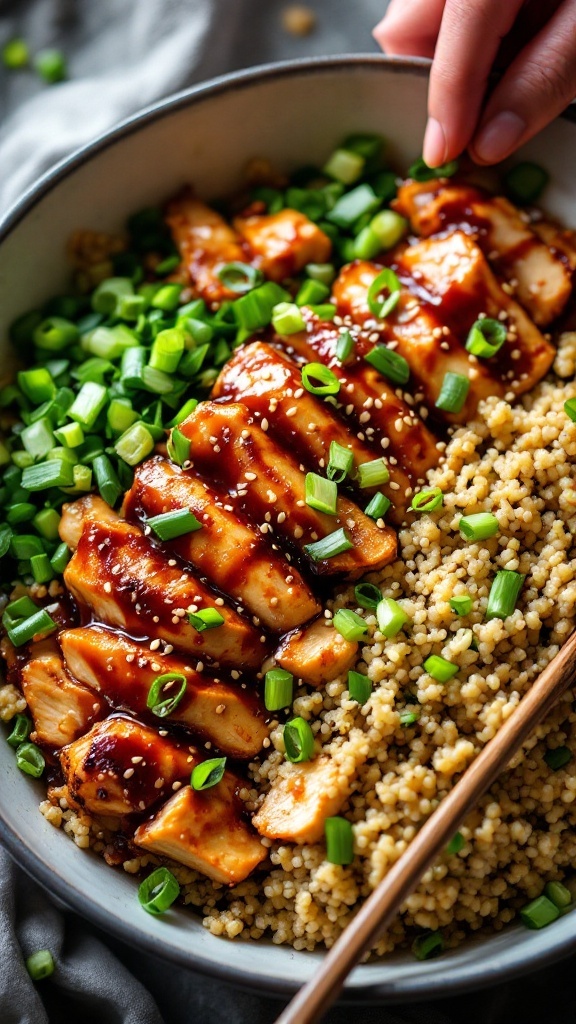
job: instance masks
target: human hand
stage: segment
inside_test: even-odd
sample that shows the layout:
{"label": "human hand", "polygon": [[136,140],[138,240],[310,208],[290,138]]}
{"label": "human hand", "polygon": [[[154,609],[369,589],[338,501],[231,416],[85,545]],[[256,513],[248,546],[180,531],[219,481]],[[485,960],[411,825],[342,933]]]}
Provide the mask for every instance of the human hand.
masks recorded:
{"label": "human hand", "polygon": [[[408,0],[392,0],[385,17],[374,30],[374,38],[388,54],[433,57],[428,100],[428,120],[423,149],[424,160],[433,168],[456,158],[466,147],[477,164],[492,164],[505,158],[557,116],[576,96],[576,0]],[[488,80],[499,56],[506,54],[508,48],[507,70],[487,99]],[[510,43],[516,52],[510,57]]]}

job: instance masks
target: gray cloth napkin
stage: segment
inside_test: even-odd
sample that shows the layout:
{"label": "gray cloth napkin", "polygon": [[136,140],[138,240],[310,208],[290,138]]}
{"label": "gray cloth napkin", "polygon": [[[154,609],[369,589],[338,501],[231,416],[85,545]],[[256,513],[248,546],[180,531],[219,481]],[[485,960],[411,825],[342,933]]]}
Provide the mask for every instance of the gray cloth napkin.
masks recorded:
{"label": "gray cloth napkin", "polygon": [[[384,11],[387,0],[303,0],[317,13],[317,30],[305,39],[288,36],[281,28],[280,13],[292,0],[0,0],[0,47],[16,34],[26,37],[33,51],[55,45],[67,54],[71,80],[49,88],[31,73],[8,73],[0,67],[0,216],[35,179],[57,161],[124,117],[171,92],[225,71],[271,60],[317,54],[376,50],[369,33]],[[62,908],[32,882],[0,850],[0,1024],[183,1024],[187,1020],[196,1024],[272,1024],[280,1009],[279,1002],[235,990],[218,982],[167,964],[117,942]],[[343,1006],[329,1013],[327,1024],[469,1024],[539,1024],[552,1010],[555,1024],[576,1024],[572,961],[519,982],[437,1004],[397,1008]],[[24,957],[43,947],[51,950],[58,965],[54,977],[34,985],[25,970]]]}

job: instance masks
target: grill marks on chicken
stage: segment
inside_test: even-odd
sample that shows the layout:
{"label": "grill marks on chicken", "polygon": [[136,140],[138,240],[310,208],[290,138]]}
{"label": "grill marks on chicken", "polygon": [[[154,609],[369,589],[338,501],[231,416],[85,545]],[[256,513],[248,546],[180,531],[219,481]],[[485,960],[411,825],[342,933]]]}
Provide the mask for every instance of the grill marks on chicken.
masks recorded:
{"label": "grill marks on chicken", "polygon": [[96,725],[82,737],[61,750],[59,756],[71,801],[91,813],[118,816],[144,811],[173,791],[175,783],[188,782],[191,771],[202,760],[202,756],[196,748],[162,735],[156,730],[127,717],[113,716]]}
{"label": "grill marks on chicken", "polygon": [[[95,625],[61,632],[59,640],[68,669],[76,679],[109,701],[113,708],[130,712],[144,719],[159,723],[147,706],[147,698],[152,685],[159,675],[173,673],[185,677],[186,691],[177,706],[163,721],[181,724],[211,743],[226,755],[242,759],[253,757],[259,752],[268,733],[261,706],[255,694],[242,689],[230,679],[224,681],[196,671],[190,664],[180,658],[150,652],[148,647],[109,629]],[[180,684],[176,683],[162,691],[159,700],[167,700],[178,691]]]}
{"label": "grill marks on chicken", "polygon": [[133,486],[125,498],[124,512],[128,520],[145,525],[147,518],[175,509],[187,508],[196,516],[202,528],[163,545],[163,550],[172,551],[222,591],[235,599],[272,631],[283,632],[301,624],[320,612],[321,606],[299,573],[277,552],[273,551],[262,533],[241,514],[231,496],[214,488],[191,473],[184,472],[166,459],[155,457],[136,468]]}
{"label": "grill marks on chicken", "polygon": [[[389,527],[380,528],[353,503],[343,496],[338,498],[337,515],[331,516],[318,512],[305,503],[305,475],[297,462],[258,423],[247,407],[240,403],[222,404],[204,402],[178,428],[191,441],[194,466],[207,475],[216,475],[237,497],[243,510],[260,524],[261,532],[281,537],[307,557],[311,569],[320,575],[344,574],[353,579],[372,569],[380,568],[392,560],[396,553],[396,536]],[[305,547],[340,528],[344,528],[355,548],[316,563],[306,554]],[[221,451],[218,460],[214,459],[214,445]]]}
{"label": "grill marks on chicken", "polygon": [[[257,670],[266,651],[257,629],[226,603],[215,605],[215,595],[199,579],[176,565],[170,565],[168,559],[148,541],[137,527],[120,521],[103,527],[98,523],[88,523],[82,534],[76,551],[65,570],[64,578],[68,588],[80,604],[90,608],[98,620],[120,628],[137,637],[153,637],[152,643],[162,641],[197,657],[206,656],[225,666]],[[197,611],[216,607],[224,620],[222,625],[199,632],[188,621],[188,611]]]}
{"label": "grill marks on chicken", "polygon": [[395,205],[397,210],[409,219],[415,233],[426,237],[443,232],[459,229],[476,242],[501,276],[511,285],[521,303],[538,326],[546,326],[561,314],[571,294],[572,288],[572,275],[570,266],[558,250],[552,249],[532,229],[527,219],[506,198],[490,196],[476,187],[439,180],[421,183],[409,181],[400,188]]}

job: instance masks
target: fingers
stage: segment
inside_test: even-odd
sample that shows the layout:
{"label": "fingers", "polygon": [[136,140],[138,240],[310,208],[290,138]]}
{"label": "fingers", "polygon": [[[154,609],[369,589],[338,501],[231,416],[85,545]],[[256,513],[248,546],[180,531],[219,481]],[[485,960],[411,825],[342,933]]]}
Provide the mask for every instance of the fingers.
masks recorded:
{"label": "fingers", "polygon": [[429,119],[424,141],[423,154],[425,161],[434,168],[457,157],[469,144],[478,122],[490,72],[503,37],[509,32],[522,5],[522,0],[447,0],[442,20],[431,73],[428,105]]}
{"label": "fingers", "polygon": [[446,0],[392,0],[385,16],[373,31],[374,38],[387,54],[433,57]]}
{"label": "fingers", "polygon": [[502,160],[540,130],[563,110],[576,96],[576,0],[565,0],[548,23],[515,60],[490,99],[470,148],[471,155],[478,163],[489,164]]}

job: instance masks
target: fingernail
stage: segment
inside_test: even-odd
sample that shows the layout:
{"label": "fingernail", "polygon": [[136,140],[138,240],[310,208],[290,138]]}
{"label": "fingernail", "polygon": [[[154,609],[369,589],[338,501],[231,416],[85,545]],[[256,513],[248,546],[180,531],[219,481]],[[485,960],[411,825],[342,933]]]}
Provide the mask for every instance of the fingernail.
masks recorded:
{"label": "fingernail", "polygon": [[445,156],[447,147],[445,134],[442,126],[438,120],[433,117],[429,117],[426,129],[423,147],[423,157],[426,163],[432,168],[440,166],[445,162]]}
{"label": "fingernail", "polygon": [[498,114],[482,128],[471,146],[473,157],[482,163],[491,164],[498,162],[506,157],[519,145],[526,130],[525,122],[515,113],[511,111],[505,111]]}

